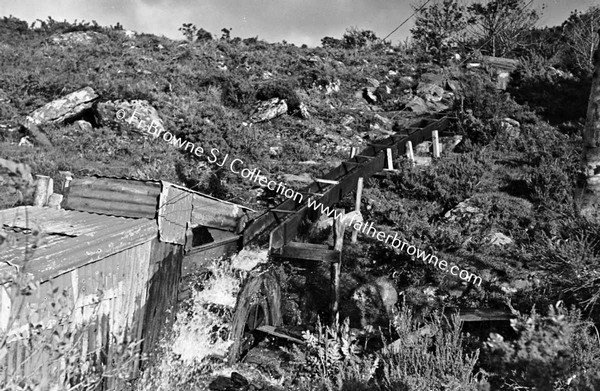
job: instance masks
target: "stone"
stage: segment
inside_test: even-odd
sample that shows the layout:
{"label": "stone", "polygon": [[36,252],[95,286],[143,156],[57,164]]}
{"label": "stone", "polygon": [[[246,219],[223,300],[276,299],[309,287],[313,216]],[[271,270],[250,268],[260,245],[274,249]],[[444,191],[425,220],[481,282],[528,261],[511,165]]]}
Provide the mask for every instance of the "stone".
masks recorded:
{"label": "stone", "polygon": [[480,208],[472,205],[472,200],[468,199],[460,203],[456,207],[445,213],[444,218],[449,222],[453,222],[460,223],[468,221],[473,224],[477,224],[483,222],[484,216]]}
{"label": "stone", "polygon": [[255,110],[250,119],[255,123],[268,121],[284,114],[287,113],[288,109],[287,103],[283,100],[278,98],[274,98],[267,101],[259,103]]}
{"label": "stone", "polygon": [[48,197],[47,206],[51,208],[57,209],[61,209],[61,204],[63,200],[63,195],[55,193],[53,193]]}
{"label": "stone", "polygon": [[411,89],[417,86],[417,82],[415,80],[412,76],[403,76],[398,79],[397,83],[400,90],[406,90]]}
{"label": "stone", "polygon": [[210,390],[217,391],[234,391],[238,388],[234,382],[230,378],[223,376],[219,376],[211,382],[208,387]]}
{"label": "stone", "polygon": [[426,103],[425,100],[420,97],[416,96],[415,96],[406,104],[406,108],[418,115],[426,113],[429,111]]}
{"label": "stone", "polygon": [[84,120],[79,120],[74,123],[79,127],[79,129],[83,132],[91,132],[93,129],[92,125],[88,122]]}
{"label": "stone", "polygon": [[367,78],[366,80],[372,87],[376,88],[380,86],[380,82],[377,80],[373,78]]}
{"label": "stone", "polygon": [[439,102],[443,99],[444,93],[444,89],[438,85],[429,83],[420,82],[417,88],[417,95],[429,102]]}
{"label": "stone", "polygon": [[336,81],[328,83],[325,87],[325,94],[327,95],[331,94],[335,92],[339,92],[341,83],[339,82],[341,81],[337,80]]}
{"label": "stone", "polygon": [[69,32],[58,35],[56,35],[51,38],[51,42],[58,45],[65,46],[80,45],[84,45],[97,44],[101,39],[106,38],[101,34],[96,32],[90,31],[78,31],[74,32]]}
{"label": "stone", "polygon": [[240,388],[241,388],[245,387],[249,385],[249,381],[244,376],[237,372],[232,372],[231,375],[231,379],[236,386]]}
{"label": "stone", "polygon": [[17,163],[13,161],[5,159],[0,158],[0,168],[3,168],[9,171],[13,174],[20,177],[28,185],[33,185],[34,181],[33,177],[31,173],[31,168],[29,165],[22,163]]}
{"label": "stone", "polygon": [[453,135],[455,136],[447,137],[441,137],[440,140],[440,152],[444,151],[447,152],[451,152],[461,143],[463,139],[463,135]]}
{"label": "stone", "polygon": [[414,156],[414,159],[415,165],[420,166],[427,166],[431,165],[432,159],[432,157],[430,156]]}
{"label": "stone", "polygon": [[300,116],[304,119],[309,119],[311,116],[305,103],[303,102],[301,102],[299,108]]}
{"label": "stone", "polygon": [[414,152],[415,154],[428,155],[430,154],[432,149],[433,143],[432,141],[424,141],[424,142],[417,144],[414,148]]}
{"label": "stone", "polygon": [[35,126],[47,123],[63,123],[69,120],[75,119],[84,115],[86,111],[90,110],[99,96],[91,87],[85,87],[44,105],[44,106],[35,110],[25,118],[25,126],[35,125]]}
{"label": "stone", "polygon": [[280,155],[282,150],[281,146],[277,146],[273,147],[273,146],[269,148],[269,154],[271,157],[275,157]]}
{"label": "stone", "polygon": [[494,246],[498,246],[501,247],[513,244],[514,242],[511,238],[499,232],[489,234],[486,238],[490,245]]}
{"label": "stone", "polygon": [[144,100],[132,100],[130,101],[114,101],[102,102],[97,105],[97,110],[98,116],[102,125],[111,126],[116,125],[121,127],[125,127],[145,135],[162,134],[165,132],[164,124],[156,109],[150,105],[148,101]]}
{"label": "stone", "polygon": [[377,87],[367,87],[363,89],[362,96],[369,104],[377,103],[376,88]]}
{"label": "stone", "polygon": [[349,115],[345,115],[342,119],[341,124],[342,126],[346,126],[349,125],[355,121],[355,119],[353,116]]}
{"label": "stone", "polygon": [[35,146],[33,144],[29,139],[29,136],[25,136],[21,138],[18,144],[19,147],[23,146],[26,147],[31,147]]}
{"label": "stone", "polygon": [[501,125],[501,128],[508,138],[513,139],[519,138],[520,134],[520,123],[517,121],[510,118],[504,118],[501,122],[500,127]]}
{"label": "stone", "polygon": [[260,264],[268,262],[268,250],[266,249],[262,250],[245,248],[231,258],[231,268],[236,270],[249,271],[253,269]]}

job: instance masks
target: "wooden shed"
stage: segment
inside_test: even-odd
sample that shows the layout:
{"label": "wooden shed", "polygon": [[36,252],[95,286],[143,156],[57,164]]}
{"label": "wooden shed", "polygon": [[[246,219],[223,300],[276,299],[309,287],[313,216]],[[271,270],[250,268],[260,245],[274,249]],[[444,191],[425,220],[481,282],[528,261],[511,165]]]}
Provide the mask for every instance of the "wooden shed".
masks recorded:
{"label": "wooden shed", "polygon": [[[52,302],[64,292],[71,325],[84,330],[79,339],[84,353],[110,367],[110,352],[112,346],[134,343],[138,353],[150,351],[158,341],[162,326],[176,312],[168,310],[176,305],[183,263],[223,252],[223,248],[237,252],[239,234],[246,219],[244,208],[167,182],[114,178],[85,177],[64,183],[62,209],[34,206],[23,206],[0,211],[0,228],[11,241],[0,254],[0,274],[27,275],[40,286],[29,295],[22,295],[16,284],[0,286],[0,336],[6,335],[5,350],[0,349],[0,381],[12,376],[36,374],[49,381],[59,373],[57,365],[65,365],[33,352],[36,348],[26,336],[34,315],[40,327],[51,328],[56,318],[50,309]],[[137,359],[130,363],[130,376],[135,376],[140,365]],[[104,389],[115,388],[115,383],[105,380]]]}

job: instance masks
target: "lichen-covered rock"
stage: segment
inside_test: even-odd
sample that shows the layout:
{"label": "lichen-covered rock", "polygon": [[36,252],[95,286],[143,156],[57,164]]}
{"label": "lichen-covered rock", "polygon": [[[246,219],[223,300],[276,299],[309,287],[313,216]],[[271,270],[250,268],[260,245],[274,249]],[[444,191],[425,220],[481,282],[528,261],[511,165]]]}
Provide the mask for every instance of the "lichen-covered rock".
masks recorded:
{"label": "lichen-covered rock", "polygon": [[267,121],[275,118],[288,112],[288,107],[286,101],[282,99],[277,98],[273,98],[269,100],[260,103],[256,108],[250,119],[255,123]]}
{"label": "lichen-covered rock", "polygon": [[91,109],[93,105],[100,96],[90,87],[86,87],[48,103],[42,107],[35,110],[27,116],[25,120],[26,126],[35,125],[39,125],[47,123],[62,123],[66,121],[78,118],[84,115],[86,111]]}
{"label": "lichen-covered rock", "polygon": [[54,44],[64,46],[79,45],[83,45],[96,44],[101,40],[106,37],[99,33],[91,31],[77,31],[75,32],[69,32],[53,36],[50,41]]}

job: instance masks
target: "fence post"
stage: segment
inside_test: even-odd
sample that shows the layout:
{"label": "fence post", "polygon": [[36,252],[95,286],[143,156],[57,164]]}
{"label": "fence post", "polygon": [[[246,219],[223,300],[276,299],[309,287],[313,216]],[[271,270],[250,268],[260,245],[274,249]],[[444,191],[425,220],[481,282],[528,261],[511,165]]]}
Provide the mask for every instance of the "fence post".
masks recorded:
{"label": "fence post", "polygon": [[435,158],[439,158],[440,156],[440,146],[439,141],[438,132],[439,131],[435,130],[433,131],[432,131],[433,151],[433,157]]}
{"label": "fence post", "polygon": [[[360,212],[361,201],[362,197],[362,193],[364,182],[364,181],[363,177],[359,177],[361,178],[358,178],[356,196],[355,211]],[[358,230],[353,230],[351,239],[351,243],[356,243],[358,234]]]}
{"label": "fence post", "polygon": [[411,141],[407,141],[406,144],[406,154],[408,158],[411,162],[413,165],[415,162],[413,149]]}

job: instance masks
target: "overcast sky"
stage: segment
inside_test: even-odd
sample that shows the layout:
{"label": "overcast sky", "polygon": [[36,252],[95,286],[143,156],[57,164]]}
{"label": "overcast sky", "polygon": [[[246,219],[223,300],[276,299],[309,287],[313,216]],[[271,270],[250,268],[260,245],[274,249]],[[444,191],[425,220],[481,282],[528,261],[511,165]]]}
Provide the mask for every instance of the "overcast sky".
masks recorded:
{"label": "overcast sky", "polygon": [[[322,37],[329,36],[340,38],[348,27],[353,26],[374,31],[381,39],[412,14],[414,0],[196,0],[0,0],[0,16],[12,15],[30,23],[38,19],[45,19],[49,16],[56,20],[71,22],[75,20],[96,21],[102,26],[115,25],[118,21],[127,29],[160,35],[176,39],[184,39],[178,29],[184,23],[190,22],[209,31],[218,37],[222,28],[232,28],[231,35],[245,38],[257,36],[269,42],[280,42],[284,40],[296,44],[319,45]],[[540,23],[544,25],[556,25],[565,20],[573,9],[585,10],[591,6],[597,4],[599,0],[533,0],[537,7],[546,5]],[[395,43],[409,36],[409,30],[412,25],[412,19],[389,38]]]}

